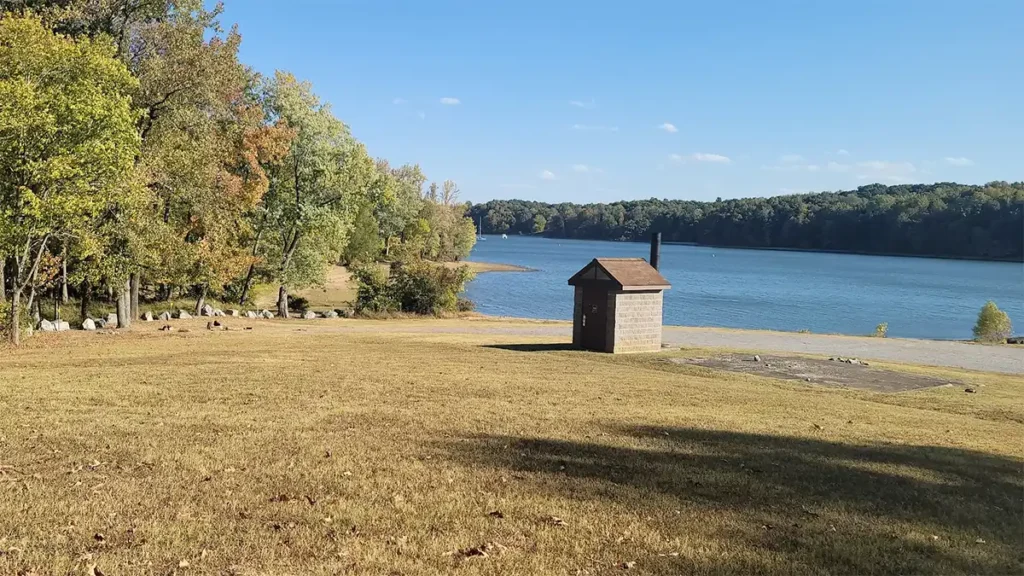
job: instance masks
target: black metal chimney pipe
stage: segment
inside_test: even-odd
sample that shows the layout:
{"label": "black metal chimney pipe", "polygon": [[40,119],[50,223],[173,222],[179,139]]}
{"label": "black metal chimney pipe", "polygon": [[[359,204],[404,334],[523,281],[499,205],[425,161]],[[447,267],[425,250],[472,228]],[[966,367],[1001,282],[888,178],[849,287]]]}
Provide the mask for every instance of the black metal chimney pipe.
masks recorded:
{"label": "black metal chimney pipe", "polygon": [[660,263],[660,255],[661,249],[662,235],[660,232],[651,234],[651,244],[649,264],[658,271]]}

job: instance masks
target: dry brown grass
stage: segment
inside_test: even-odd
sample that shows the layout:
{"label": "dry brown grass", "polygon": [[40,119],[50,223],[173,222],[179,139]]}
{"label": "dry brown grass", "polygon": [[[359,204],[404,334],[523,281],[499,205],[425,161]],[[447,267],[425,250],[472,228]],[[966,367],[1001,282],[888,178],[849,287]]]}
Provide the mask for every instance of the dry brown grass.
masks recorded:
{"label": "dry brown grass", "polygon": [[[952,387],[893,396],[836,390],[669,363],[658,356],[615,357],[572,351],[544,340],[496,335],[346,332],[345,326],[377,326],[361,321],[232,321],[232,327],[253,326],[253,331],[206,332],[197,319],[188,334],[156,332],[152,324],[123,335],[77,333],[36,337],[21,349],[0,352],[0,574],[85,574],[93,563],[105,574],[612,574],[631,561],[629,574],[1019,573],[1021,569],[1024,378],[943,371],[943,376],[984,384],[975,395]],[[487,557],[455,554],[485,544]]]}

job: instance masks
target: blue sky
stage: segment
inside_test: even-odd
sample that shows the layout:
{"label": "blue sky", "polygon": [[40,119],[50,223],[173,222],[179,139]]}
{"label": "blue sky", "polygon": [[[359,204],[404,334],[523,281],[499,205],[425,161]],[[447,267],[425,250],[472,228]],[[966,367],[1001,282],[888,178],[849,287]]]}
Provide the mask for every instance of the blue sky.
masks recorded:
{"label": "blue sky", "polygon": [[242,60],[264,73],[284,68],[309,81],[372,153],[397,163],[419,163],[431,180],[457,180],[465,200],[507,198],[584,202],[656,197],[702,200],[853,188],[869,183],[1024,180],[1024,1],[856,0],[714,2],[436,1],[228,0],[224,23],[238,23],[243,37]]}

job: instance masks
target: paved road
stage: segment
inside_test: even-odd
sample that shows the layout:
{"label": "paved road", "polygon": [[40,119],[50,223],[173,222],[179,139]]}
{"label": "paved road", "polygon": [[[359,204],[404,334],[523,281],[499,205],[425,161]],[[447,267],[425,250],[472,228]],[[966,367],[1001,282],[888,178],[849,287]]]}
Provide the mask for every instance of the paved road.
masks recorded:
{"label": "paved road", "polygon": [[[708,328],[666,327],[664,331],[664,342],[675,345],[693,347],[714,347],[761,352],[785,352],[832,356],[838,356],[1016,374],[1024,374],[1024,346],[984,346],[959,342],[892,338],[882,339],[859,337],[760,331],[739,331]],[[493,334],[571,338],[571,327],[566,324],[535,324],[482,322],[478,324],[434,322],[413,323],[377,324],[372,327],[348,323],[345,328],[360,331],[376,331],[426,333]]]}

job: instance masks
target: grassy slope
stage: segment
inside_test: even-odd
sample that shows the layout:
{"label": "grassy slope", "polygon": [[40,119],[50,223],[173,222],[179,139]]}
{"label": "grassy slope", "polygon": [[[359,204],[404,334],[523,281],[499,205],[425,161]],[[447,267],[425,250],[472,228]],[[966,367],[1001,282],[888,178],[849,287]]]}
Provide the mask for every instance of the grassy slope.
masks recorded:
{"label": "grassy slope", "polygon": [[[253,321],[254,331],[206,332],[198,319],[189,334],[155,332],[153,324],[124,335],[78,333],[35,337],[22,349],[0,352],[0,573],[83,574],[93,562],[106,574],[432,574],[602,574],[619,572],[618,563],[635,562],[632,573],[1018,573],[1021,569],[1024,378],[943,372],[978,387],[978,395],[950,388],[893,396],[833,390],[664,363],[653,357],[612,357],[534,345],[538,339],[480,335],[344,333],[348,321]],[[491,542],[505,546],[502,552],[464,560],[448,553]]]}

